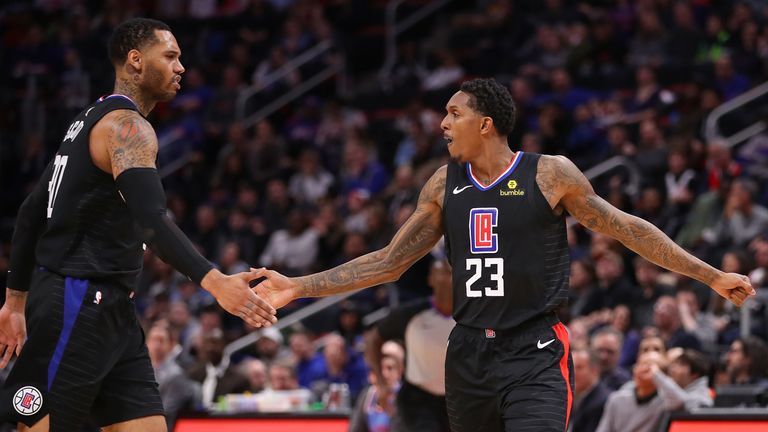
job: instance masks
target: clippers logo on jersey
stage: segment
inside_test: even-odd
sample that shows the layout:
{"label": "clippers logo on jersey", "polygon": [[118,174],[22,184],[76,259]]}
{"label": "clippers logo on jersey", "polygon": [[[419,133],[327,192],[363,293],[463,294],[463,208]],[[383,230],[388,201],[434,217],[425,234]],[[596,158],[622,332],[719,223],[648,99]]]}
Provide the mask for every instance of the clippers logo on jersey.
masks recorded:
{"label": "clippers logo on jersey", "polygon": [[473,208],[470,212],[469,222],[470,246],[472,254],[496,253],[498,250],[498,236],[493,229],[497,226],[498,212],[498,208]]}
{"label": "clippers logo on jersey", "polygon": [[20,414],[27,416],[33,415],[41,409],[43,401],[40,391],[34,387],[30,386],[26,386],[18,390],[14,395],[13,402],[14,409]]}
{"label": "clippers logo on jersey", "polygon": [[65,136],[63,141],[68,141],[66,140],[74,141],[77,136],[84,127],[84,121],[74,121],[70,126]]}

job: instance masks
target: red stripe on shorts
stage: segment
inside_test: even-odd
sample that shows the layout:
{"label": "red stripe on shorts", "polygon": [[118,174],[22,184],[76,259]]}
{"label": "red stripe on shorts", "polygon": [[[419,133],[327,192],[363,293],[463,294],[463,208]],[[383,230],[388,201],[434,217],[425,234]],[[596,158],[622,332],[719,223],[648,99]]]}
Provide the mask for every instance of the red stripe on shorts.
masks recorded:
{"label": "red stripe on shorts", "polygon": [[565,327],[561,322],[552,327],[555,332],[558,339],[562,344],[564,348],[564,353],[560,361],[560,366],[561,372],[566,382],[567,394],[566,430],[567,430],[572,404],[572,392],[569,375],[570,375],[568,364],[570,346],[568,333]]}

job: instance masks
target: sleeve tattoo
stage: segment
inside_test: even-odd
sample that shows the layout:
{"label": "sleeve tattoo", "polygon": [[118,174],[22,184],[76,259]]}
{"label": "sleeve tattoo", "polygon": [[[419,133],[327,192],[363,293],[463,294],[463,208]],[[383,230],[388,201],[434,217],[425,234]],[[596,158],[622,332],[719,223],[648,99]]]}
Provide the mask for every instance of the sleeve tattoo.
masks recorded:
{"label": "sleeve tattoo", "polygon": [[112,167],[113,176],[117,178],[122,172],[130,168],[154,168],[156,160],[158,148],[157,138],[149,122],[134,111],[121,110],[112,118],[107,145]]}
{"label": "sleeve tattoo", "polygon": [[541,157],[537,179],[541,189],[549,203],[559,202],[571,215],[588,228],[619,240],[627,247],[647,259],[667,269],[680,273],[709,284],[718,276],[717,270],[685,251],[659,229],[647,221],[617,209],[596,194],[589,182],[573,163],[563,157]]}
{"label": "sleeve tattoo", "polygon": [[368,287],[396,280],[415,262],[428,253],[442,235],[441,210],[447,170],[443,166],[430,178],[421,191],[416,210],[394,236],[389,245],[382,249],[370,253],[326,271],[307,276],[295,278],[300,290],[300,297],[320,297]]}

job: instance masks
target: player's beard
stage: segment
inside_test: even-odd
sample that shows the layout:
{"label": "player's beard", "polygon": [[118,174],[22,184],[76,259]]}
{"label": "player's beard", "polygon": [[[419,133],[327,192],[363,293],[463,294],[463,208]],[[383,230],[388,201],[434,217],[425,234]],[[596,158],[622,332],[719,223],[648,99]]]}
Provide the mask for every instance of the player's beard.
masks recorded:
{"label": "player's beard", "polygon": [[160,70],[155,68],[148,64],[144,76],[145,91],[150,94],[153,99],[159,101],[165,101],[173,99],[176,93],[164,89],[171,84],[171,80],[166,78]]}

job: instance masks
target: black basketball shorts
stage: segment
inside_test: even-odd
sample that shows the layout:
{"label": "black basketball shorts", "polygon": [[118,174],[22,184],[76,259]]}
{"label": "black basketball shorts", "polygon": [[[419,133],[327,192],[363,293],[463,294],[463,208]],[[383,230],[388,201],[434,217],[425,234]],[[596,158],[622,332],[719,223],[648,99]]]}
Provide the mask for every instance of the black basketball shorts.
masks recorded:
{"label": "black basketball shorts", "polygon": [[567,330],[554,316],[547,316],[524,324],[512,330],[478,329],[457,324],[450,336],[446,361],[446,393],[447,409],[452,432],[519,432],[528,431],[564,432],[568,423],[572,401],[573,377]]}
{"label": "black basketball shorts", "polygon": [[0,392],[0,413],[3,421],[21,422],[30,427],[49,413],[50,431],[77,431],[89,417],[100,427],[137,418],[163,414],[162,404],[145,343],[144,333],[138,322],[133,301],[128,292],[114,283],[90,281],[66,277],[42,269],[35,273],[27,301],[26,314],[28,338]]}

